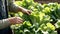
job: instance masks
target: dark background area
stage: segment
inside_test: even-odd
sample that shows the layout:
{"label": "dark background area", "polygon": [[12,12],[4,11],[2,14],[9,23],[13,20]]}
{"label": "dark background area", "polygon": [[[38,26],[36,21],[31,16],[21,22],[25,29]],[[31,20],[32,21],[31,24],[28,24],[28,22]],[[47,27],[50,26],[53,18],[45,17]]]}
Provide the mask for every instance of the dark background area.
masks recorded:
{"label": "dark background area", "polygon": [[56,2],[60,3],[60,0],[35,0],[35,2],[44,3]]}
{"label": "dark background area", "polygon": [[[33,0],[36,2],[43,3],[47,3],[56,2],[60,3],[60,0]],[[15,1],[19,1],[21,0],[17,0]]]}

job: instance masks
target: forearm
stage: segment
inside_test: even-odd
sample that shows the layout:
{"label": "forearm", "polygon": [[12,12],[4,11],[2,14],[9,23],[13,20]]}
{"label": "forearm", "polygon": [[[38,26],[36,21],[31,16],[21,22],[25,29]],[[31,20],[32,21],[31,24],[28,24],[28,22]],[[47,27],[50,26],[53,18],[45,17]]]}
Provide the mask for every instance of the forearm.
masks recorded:
{"label": "forearm", "polygon": [[10,26],[10,24],[8,20],[6,19],[2,19],[4,20],[0,20],[0,29],[3,29],[9,26]]}
{"label": "forearm", "polygon": [[19,7],[16,3],[15,5],[15,1],[10,1],[9,6],[10,9],[8,10],[16,12],[21,11],[23,11],[21,12],[28,10],[24,8],[20,6]]}
{"label": "forearm", "polygon": [[12,3],[10,7],[10,11],[11,10],[15,12],[17,12],[21,11],[22,12],[28,10],[24,8],[13,3]]}

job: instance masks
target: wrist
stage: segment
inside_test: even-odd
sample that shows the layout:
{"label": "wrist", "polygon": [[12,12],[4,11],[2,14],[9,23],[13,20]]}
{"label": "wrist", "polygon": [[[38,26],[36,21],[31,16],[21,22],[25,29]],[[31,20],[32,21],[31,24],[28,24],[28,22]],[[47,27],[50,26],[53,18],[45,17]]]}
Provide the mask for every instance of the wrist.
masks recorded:
{"label": "wrist", "polygon": [[23,12],[24,13],[28,10],[24,8],[19,6],[19,10]]}
{"label": "wrist", "polygon": [[23,9],[22,11],[23,13],[27,13],[27,9]]}
{"label": "wrist", "polygon": [[12,19],[14,18],[8,18],[8,20],[10,24],[11,26],[12,24]]}
{"label": "wrist", "polygon": [[5,26],[10,26],[11,25],[8,19],[3,19],[3,24],[5,24]]}

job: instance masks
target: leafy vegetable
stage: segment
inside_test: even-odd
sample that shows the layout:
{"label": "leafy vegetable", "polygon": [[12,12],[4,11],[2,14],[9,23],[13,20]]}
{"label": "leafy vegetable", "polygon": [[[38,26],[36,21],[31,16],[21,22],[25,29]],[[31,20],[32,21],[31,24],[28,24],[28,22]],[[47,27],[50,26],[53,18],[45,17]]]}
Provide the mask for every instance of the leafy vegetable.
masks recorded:
{"label": "leafy vegetable", "polygon": [[[24,21],[23,24],[19,24],[13,25],[10,27],[14,30],[15,34],[56,34],[58,33],[54,30],[57,28],[60,28],[60,21],[59,22],[60,19],[60,4],[56,3],[51,3],[45,4],[41,4],[37,2],[34,2],[34,0],[24,0],[20,1],[16,1],[15,4],[29,10],[32,10],[32,13],[30,15],[24,14],[21,12],[15,13],[9,12],[9,15],[10,17],[17,16],[21,17]],[[59,20],[57,20],[58,18]],[[55,27],[54,25],[55,23]]]}

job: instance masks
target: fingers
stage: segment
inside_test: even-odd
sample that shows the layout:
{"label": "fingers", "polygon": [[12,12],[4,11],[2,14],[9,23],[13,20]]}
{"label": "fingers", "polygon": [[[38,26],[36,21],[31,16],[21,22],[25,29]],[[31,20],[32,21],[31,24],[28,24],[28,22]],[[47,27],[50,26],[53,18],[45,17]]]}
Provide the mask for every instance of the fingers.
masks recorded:
{"label": "fingers", "polygon": [[17,24],[22,24],[24,22],[20,20],[19,21],[18,19]]}
{"label": "fingers", "polygon": [[23,19],[22,19],[19,17],[12,17],[8,19],[11,24],[18,24],[23,23]]}
{"label": "fingers", "polygon": [[31,14],[29,12],[25,12],[29,15]]}
{"label": "fingers", "polygon": [[23,19],[19,17],[17,17],[17,19],[23,21]]}
{"label": "fingers", "polygon": [[29,10],[27,11],[30,13],[33,11]]}
{"label": "fingers", "polygon": [[22,21],[24,20],[19,17],[17,17],[17,22],[18,24],[24,22]]}
{"label": "fingers", "polygon": [[27,14],[30,15],[32,11],[30,9],[29,11],[28,9]]}
{"label": "fingers", "polygon": [[30,10],[24,9],[26,10],[22,11],[24,13],[30,15],[32,11]]}

